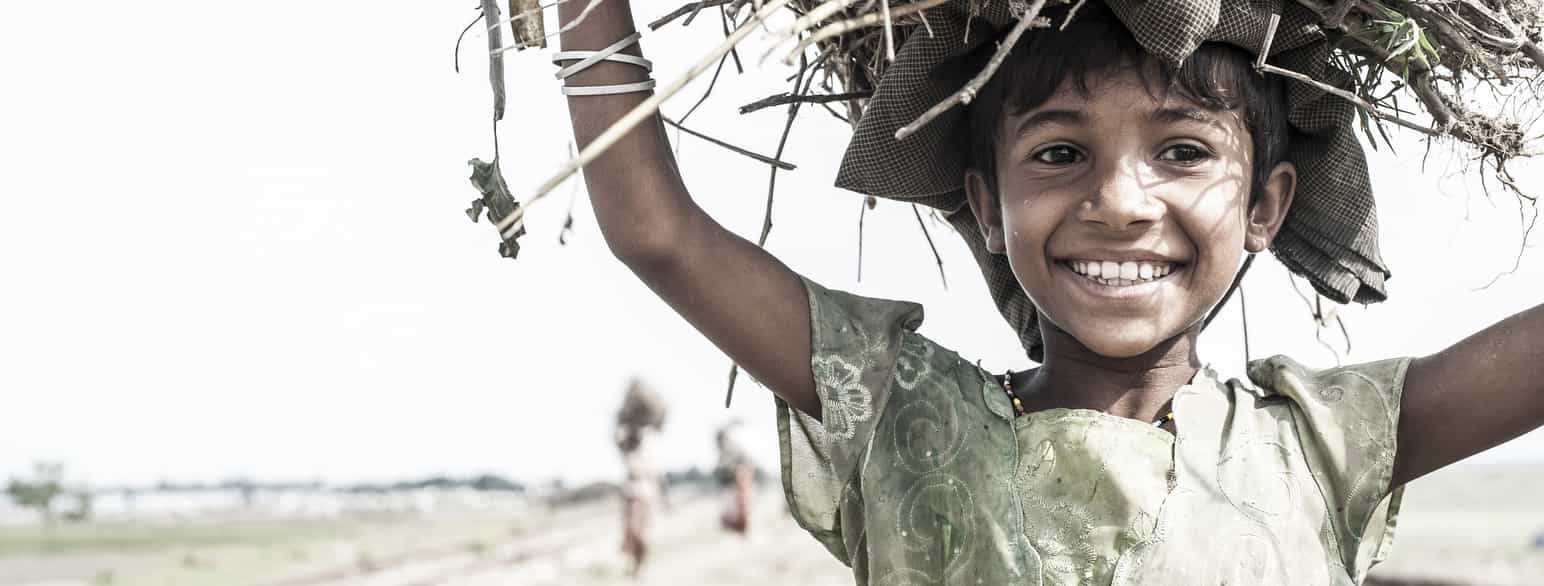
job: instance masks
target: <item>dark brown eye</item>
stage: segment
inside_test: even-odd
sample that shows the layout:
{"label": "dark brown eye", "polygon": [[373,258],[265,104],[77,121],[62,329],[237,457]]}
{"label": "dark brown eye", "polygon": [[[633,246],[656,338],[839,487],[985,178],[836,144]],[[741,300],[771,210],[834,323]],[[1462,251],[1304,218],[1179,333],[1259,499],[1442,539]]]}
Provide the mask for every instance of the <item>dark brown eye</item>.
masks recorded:
{"label": "dark brown eye", "polygon": [[1064,165],[1083,161],[1082,153],[1070,145],[1054,145],[1037,151],[1032,155],[1032,159],[1040,163],[1055,165]]}
{"label": "dark brown eye", "polygon": [[1211,158],[1211,153],[1203,148],[1190,144],[1178,144],[1170,147],[1161,152],[1159,156],[1160,160],[1179,163],[1196,163]]}

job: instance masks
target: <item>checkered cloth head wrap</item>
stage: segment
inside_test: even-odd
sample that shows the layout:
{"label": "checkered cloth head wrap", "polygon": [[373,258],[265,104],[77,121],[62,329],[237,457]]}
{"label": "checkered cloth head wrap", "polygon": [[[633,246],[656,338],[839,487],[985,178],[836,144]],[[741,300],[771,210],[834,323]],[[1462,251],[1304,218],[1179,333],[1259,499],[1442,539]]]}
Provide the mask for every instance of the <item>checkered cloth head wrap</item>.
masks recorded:
{"label": "checkered cloth head wrap", "polygon": [[[1041,361],[1042,347],[1035,308],[1014,277],[1005,256],[988,253],[965,198],[962,181],[970,159],[964,138],[970,127],[966,108],[954,108],[903,140],[894,138],[896,131],[960,88],[959,76],[947,83],[933,69],[995,37],[993,30],[1011,27],[1026,8],[1024,0],[955,0],[926,13],[931,34],[919,28],[907,36],[866,105],[843,160],[836,186],[869,195],[927,205],[943,212],[976,257],[997,306],[1033,359]],[[1335,301],[1369,303],[1385,300],[1384,282],[1390,275],[1378,251],[1375,207],[1364,153],[1354,133],[1357,112],[1349,102],[1306,84],[1288,82],[1287,101],[1291,143],[1285,156],[1299,171],[1293,205],[1271,247],[1279,260],[1295,273],[1308,279],[1320,294]],[[1296,3],[1279,0],[1103,0],[1145,50],[1171,66],[1177,66],[1204,42],[1226,43],[1259,54],[1271,14],[1282,15],[1268,58],[1269,63],[1348,89],[1352,78],[1331,62],[1331,49],[1313,13]],[[1058,34],[1054,28],[1029,30],[1025,35]],[[1060,16],[1047,12],[1059,26]]]}

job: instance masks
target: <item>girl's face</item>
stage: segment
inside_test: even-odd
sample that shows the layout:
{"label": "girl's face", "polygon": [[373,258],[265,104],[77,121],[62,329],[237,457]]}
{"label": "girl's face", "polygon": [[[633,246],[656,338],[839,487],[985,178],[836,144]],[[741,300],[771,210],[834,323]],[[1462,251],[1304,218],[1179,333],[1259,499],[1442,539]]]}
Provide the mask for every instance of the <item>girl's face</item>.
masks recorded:
{"label": "girl's face", "polygon": [[1003,119],[996,150],[997,192],[993,194],[978,171],[967,173],[967,193],[991,251],[1006,254],[1018,282],[1046,319],[1098,355],[1123,358],[1137,356],[1195,327],[1226,292],[1246,250],[1263,251],[1284,218],[1296,177],[1290,163],[1274,168],[1255,206],[1249,206],[1252,141],[1238,111],[1210,111],[1176,95],[1155,97],[1133,70],[1124,67],[1089,79],[1088,96],[1066,84],[1041,106]]}

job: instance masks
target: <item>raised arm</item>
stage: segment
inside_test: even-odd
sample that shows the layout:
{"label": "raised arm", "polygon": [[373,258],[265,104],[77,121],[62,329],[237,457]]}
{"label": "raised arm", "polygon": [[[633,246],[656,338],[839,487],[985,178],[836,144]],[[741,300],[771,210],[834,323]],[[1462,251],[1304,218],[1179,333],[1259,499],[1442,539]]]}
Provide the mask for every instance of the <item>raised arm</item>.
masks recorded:
{"label": "raised arm", "polygon": [[1393,481],[1396,486],[1528,432],[1544,424],[1544,305],[1512,316],[1436,354],[1414,360],[1408,368],[1401,407]]}
{"label": "raised arm", "polygon": [[[583,172],[601,231],[612,252],[665,301],[749,373],[798,410],[819,417],[819,405],[810,369],[809,307],[804,288],[796,274],[767,252],[722,227],[693,202],[681,179],[661,122],[657,115],[630,132]],[[563,50],[599,50],[635,32],[628,0],[609,0],[600,4],[581,24],[560,37]],[[569,97],[568,103],[577,142],[583,147],[649,95],[645,92],[618,95]],[[640,68],[626,64],[603,61],[565,80],[568,85],[606,85],[642,81],[648,75]],[[586,2],[567,2],[560,6],[560,22],[571,23],[583,9]],[[636,44],[623,52],[642,55]]]}

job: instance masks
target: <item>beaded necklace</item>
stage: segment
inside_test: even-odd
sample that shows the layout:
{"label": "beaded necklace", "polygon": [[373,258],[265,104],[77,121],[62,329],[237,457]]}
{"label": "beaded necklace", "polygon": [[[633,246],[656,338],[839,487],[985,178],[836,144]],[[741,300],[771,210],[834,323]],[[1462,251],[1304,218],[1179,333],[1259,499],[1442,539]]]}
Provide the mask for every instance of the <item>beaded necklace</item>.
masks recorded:
{"label": "beaded necklace", "polygon": [[[1023,416],[1026,412],[1020,399],[1013,388],[1012,381],[1012,371],[1008,371],[1002,376],[1003,388],[1009,399],[1013,407],[1016,416]],[[1170,409],[1151,423],[1156,427],[1161,427],[1174,420],[1174,412]]]}

